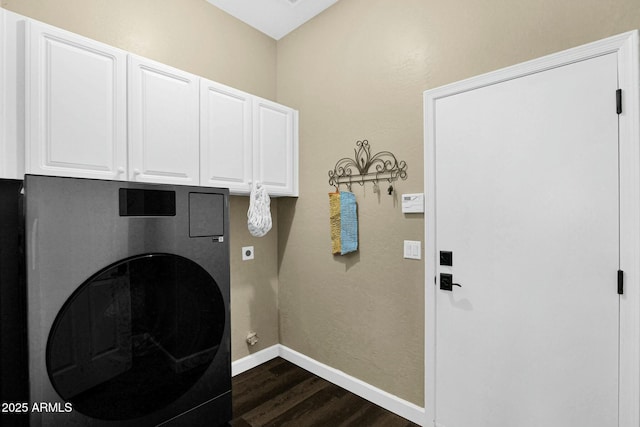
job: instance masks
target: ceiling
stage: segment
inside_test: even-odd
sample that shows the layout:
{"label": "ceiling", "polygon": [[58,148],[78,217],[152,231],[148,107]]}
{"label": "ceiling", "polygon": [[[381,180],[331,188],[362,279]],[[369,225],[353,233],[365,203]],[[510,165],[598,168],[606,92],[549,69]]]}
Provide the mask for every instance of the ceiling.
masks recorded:
{"label": "ceiling", "polygon": [[339,0],[206,0],[210,3],[249,25],[277,40],[284,36],[337,2]]}

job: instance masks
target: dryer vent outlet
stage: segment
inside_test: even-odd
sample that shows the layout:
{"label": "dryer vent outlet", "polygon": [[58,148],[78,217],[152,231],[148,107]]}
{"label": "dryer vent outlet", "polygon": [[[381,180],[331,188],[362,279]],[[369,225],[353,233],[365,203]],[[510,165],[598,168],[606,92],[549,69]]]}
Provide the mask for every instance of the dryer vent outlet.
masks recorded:
{"label": "dryer vent outlet", "polygon": [[258,340],[258,336],[256,332],[250,332],[247,336],[246,341],[249,346],[253,346],[257,344],[259,339]]}

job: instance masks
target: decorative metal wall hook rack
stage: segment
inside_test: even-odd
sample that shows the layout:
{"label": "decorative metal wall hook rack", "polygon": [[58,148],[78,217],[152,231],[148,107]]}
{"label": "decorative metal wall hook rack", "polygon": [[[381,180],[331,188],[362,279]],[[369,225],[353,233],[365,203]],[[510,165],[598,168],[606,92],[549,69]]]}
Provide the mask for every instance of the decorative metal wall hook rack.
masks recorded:
{"label": "decorative metal wall hook rack", "polygon": [[[388,151],[384,151],[371,155],[371,150],[368,140],[356,141],[355,158],[343,158],[338,161],[333,170],[328,171],[329,179],[329,184],[337,188],[341,185],[346,185],[350,192],[353,183],[357,183],[362,186],[366,182],[374,182],[374,192],[379,192],[378,182],[387,180],[390,184],[399,179],[406,180],[407,176],[407,165],[405,161],[398,161],[394,154]],[[391,184],[387,190],[390,195],[393,191],[393,188]]]}

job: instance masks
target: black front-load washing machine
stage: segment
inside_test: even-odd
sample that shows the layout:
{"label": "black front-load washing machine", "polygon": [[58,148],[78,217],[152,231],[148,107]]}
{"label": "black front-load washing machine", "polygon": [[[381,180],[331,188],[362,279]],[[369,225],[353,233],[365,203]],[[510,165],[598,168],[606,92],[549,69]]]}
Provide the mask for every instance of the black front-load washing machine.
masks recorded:
{"label": "black front-load washing machine", "polygon": [[[2,358],[3,426],[26,421],[33,426],[176,426],[223,425],[231,419],[229,244],[228,190],[224,189],[26,175],[23,190],[17,181],[8,181],[1,187],[3,203],[3,249],[0,265],[16,265],[0,278],[2,293]],[[20,340],[20,330],[26,331],[27,340]]]}

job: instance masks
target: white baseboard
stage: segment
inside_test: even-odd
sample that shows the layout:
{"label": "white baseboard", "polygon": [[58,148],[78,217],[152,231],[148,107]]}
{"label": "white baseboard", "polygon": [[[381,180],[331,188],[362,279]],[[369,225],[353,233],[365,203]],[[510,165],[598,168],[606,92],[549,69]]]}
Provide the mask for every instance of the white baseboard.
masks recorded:
{"label": "white baseboard", "polygon": [[312,373],[357,395],[383,408],[417,424],[424,425],[425,421],[425,412],[423,408],[389,393],[336,369],[315,360],[303,354],[282,345],[277,344],[240,359],[232,363],[232,377],[253,368],[278,356]]}
{"label": "white baseboard", "polygon": [[282,358],[296,365],[373,403],[417,424],[422,425],[425,421],[425,409],[382,390],[343,372],[319,362],[289,348],[280,344],[279,354]]}
{"label": "white baseboard", "polygon": [[232,376],[235,376],[260,365],[279,356],[279,349],[280,345],[277,344],[232,362],[231,367]]}

